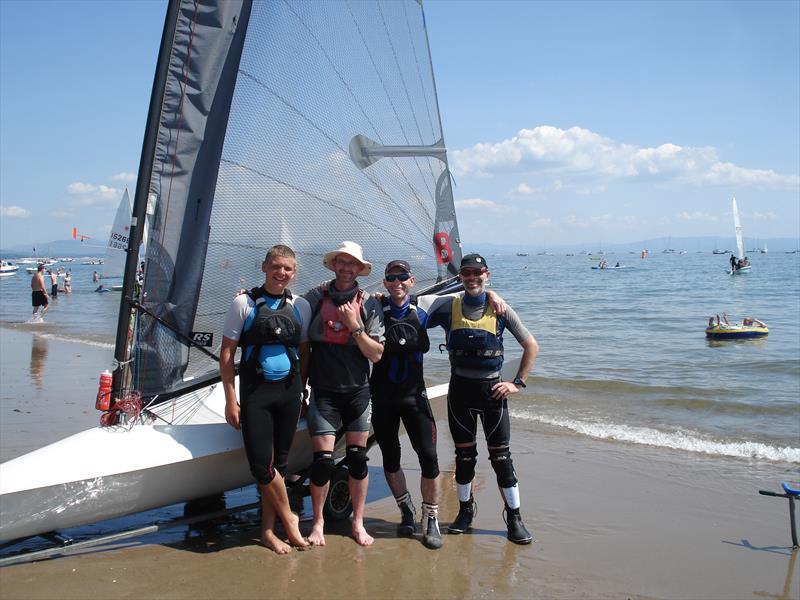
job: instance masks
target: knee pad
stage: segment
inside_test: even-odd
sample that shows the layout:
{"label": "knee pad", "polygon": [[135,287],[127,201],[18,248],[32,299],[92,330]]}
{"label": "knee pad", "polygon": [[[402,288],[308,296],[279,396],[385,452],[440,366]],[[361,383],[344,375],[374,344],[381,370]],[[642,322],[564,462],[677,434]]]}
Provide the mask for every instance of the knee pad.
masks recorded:
{"label": "knee pad", "polygon": [[422,477],[430,479],[434,479],[438,476],[440,472],[439,470],[438,459],[435,449],[420,453],[419,455],[419,459]]}
{"label": "knee pad", "polygon": [[456,482],[463,485],[469,483],[474,479],[476,461],[478,453],[475,445],[470,447],[458,447],[455,449],[456,459],[456,465],[455,474]]}
{"label": "knee pad", "polygon": [[508,488],[514,486],[517,482],[509,448],[495,448],[489,450],[489,457],[493,468],[496,474],[498,486],[501,488]]}
{"label": "knee pad", "polygon": [[401,466],[401,452],[399,442],[396,447],[385,448],[383,444],[380,447],[383,459],[383,467],[386,472],[391,473],[397,473]]}
{"label": "knee pad", "polygon": [[367,477],[368,473],[367,461],[368,461],[366,446],[347,446],[346,452],[345,463],[348,468],[350,476],[354,479],[358,480],[362,480]]}
{"label": "knee pad", "polygon": [[322,487],[328,483],[336,467],[333,458],[332,452],[321,451],[323,452],[315,452],[311,469],[310,479],[313,484],[318,487]]}

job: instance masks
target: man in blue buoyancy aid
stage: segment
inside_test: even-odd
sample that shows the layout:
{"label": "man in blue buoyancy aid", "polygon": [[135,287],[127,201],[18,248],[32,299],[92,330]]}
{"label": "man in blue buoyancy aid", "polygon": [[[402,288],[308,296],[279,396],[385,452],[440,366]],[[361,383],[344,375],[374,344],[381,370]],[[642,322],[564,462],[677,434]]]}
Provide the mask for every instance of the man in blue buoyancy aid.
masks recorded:
{"label": "man in blue buoyancy aid", "polygon": [[430,344],[425,326],[427,314],[417,307],[415,298],[409,294],[415,283],[410,264],[403,260],[394,260],[386,265],[384,283],[389,296],[381,298],[385,334],[384,351],[381,360],[374,366],[371,379],[373,415],[372,422],[377,442],[381,450],[385,477],[401,512],[401,521],[397,528],[398,536],[412,536],[416,530],[414,505],[400,464],[401,450],[398,434],[401,419],[418,458],[421,469],[422,519],[423,544],[428,548],[437,549],[443,545],[438,522],[439,483],[439,468],[436,448],[437,432],[435,421],[427,395],[423,372],[423,354],[428,351]]}
{"label": "man in blue buoyancy aid", "polygon": [[[447,347],[451,364],[451,377],[448,395],[448,425],[455,444],[456,462],[456,479],[460,504],[459,514],[447,530],[452,534],[465,533],[470,529],[475,512],[472,485],[477,460],[476,437],[478,415],[481,419],[490,459],[505,506],[504,510],[509,540],[519,544],[528,544],[533,539],[521,520],[519,487],[510,453],[510,422],[507,403],[508,396],[525,386],[524,380],[534,365],[539,345],[509,306],[501,318],[487,301],[486,286],[490,274],[485,259],[476,253],[463,256],[460,267],[460,276],[465,288],[464,293],[438,300],[433,308],[426,305],[427,296],[419,298],[419,307],[429,310],[428,327],[442,326],[447,332]],[[503,362],[503,333],[508,330],[524,349],[519,368],[514,381],[502,381],[500,374]]]}
{"label": "man in blue buoyancy aid", "polygon": [[[262,265],[266,280],[263,285],[235,298],[225,317],[220,362],[220,372],[226,400],[225,417],[231,426],[242,431],[245,448],[252,473],[258,483],[262,507],[261,543],[279,554],[289,553],[291,547],[276,536],[274,529],[276,517],[281,520],[291,545],[301,547],[308,545],[299,531],[298,516],[291,512],[283,476],[288,460],[289,451],[297,426],[307,376],[308,354],[308,329],[311,313],[307,300],[292,295],[287,287],[296,274],[296,257],[291,248],[278,244],[269,250]],[[237,346],[242,348],[239,373],[239,401],[236,397],[234,359]]]}
{"label": "man in blue buoyancy aid", "polygon": [[335,273],[335,279],[326,285],[312,289],[304,296],[310,305],[312,314],[309,330],[311,352],[309,373],[312,390],[307,419],[312,437],[314,456],[310,475],[313,519],[309,542],[314,545],[325,545],[323,509],[331,477],[335,470],[333,455],[336,431],[344,426],[347,449],[345,460],[348,470],[348,484],[353,507],[352,534],[357,543],[363,546],[371,545],[374,541],[363,525],[364,509],[368,485],[367,446],[370,427],[370,390],[369,383],[370,363],[378,363],[383,351],[383,328],[380,302],[360,290],[356,277],[369,275],[372,265],[364,259],[361,245],[346,240],[336,249],[325,254],[322,264]]}

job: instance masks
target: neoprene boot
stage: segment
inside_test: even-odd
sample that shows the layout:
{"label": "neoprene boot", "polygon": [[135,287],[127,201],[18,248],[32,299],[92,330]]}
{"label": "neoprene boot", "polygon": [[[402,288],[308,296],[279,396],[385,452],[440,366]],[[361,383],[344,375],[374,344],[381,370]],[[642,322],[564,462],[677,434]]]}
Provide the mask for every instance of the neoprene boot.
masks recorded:
{"label": "neoprene boot", "polygon": [[476,512],[476,504],[472,496],[467,502],[460,501],[460,510],[454,521],[447,527],[450,534],[459,534],[467,532],[471,527],[472,522]]}
{"label": "neoprene boot", "polygon": [[438,549],[442,547],[443,543],[438,521],[438,505],[423,503],[422,508],[423,515],[422,519],[423,539],[423,544],[430,549]]}
{"label": "neoprene boot", "polygon": [[504,519],[507,525],[507,538],[514,543],[522,545],[530,544],[532,540],[532,536],[523,523],[519,508],[513,509],[506,506],[504,510]]}
{"label": "neoprene boot", "polygon": [[400,537],[408,537],[413,536],[416,531],[415,518],[416,520],[416,512],[413,503],[409,501],[401,503],[399,506],[401,513],[401,521],[397,528],[397,535]]}

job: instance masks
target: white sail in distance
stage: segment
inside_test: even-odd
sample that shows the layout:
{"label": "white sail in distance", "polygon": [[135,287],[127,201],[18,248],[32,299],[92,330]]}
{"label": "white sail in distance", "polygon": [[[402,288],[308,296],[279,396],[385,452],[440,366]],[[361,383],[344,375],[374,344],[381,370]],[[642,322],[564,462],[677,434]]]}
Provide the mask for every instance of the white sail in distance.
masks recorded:
{"label": "white sail in distance", "polygon": [[110,278],[121,278],[124,274],[124,270],[129,237],[131,218],[131,203],[129,193],[126,187],[116,213],[115,219],[107,243],[103,266],[101,272],[101,277],[105,279]]}
{"label": "white sail in distance", "polygon": [[732,208],[734,220],[735,232],[738,253],[737,257],[741,259],[745,257],[740,217],[735,196],[732,201]]}

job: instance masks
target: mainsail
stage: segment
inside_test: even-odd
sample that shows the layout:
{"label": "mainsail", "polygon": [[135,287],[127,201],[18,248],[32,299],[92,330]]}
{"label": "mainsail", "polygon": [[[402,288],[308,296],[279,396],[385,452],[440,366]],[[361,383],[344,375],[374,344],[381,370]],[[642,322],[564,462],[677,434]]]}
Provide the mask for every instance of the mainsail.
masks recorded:
{"label": "mainsail", "polygon": [[126,187],[122,198],[118,206],[106,248],[101,274],[102,279],[123,277],[130,232],[131,216],[131,203],[129,193]]}
{"label": "mainsail", "polygon": [[[119,364],[130,365],[129,384],[146,398],[165,399],[215,378],[223,317],[237,288],[263,282],[260,266],[267,249],[275,243],[289,243],[298,254],[299,272],[292,289],[299,294],[333,275],[322,266],[322,256],[343,240],[356,240],[376,267],[361,286],[376,287],[382,276],[381,264],[398,257],[411,261],[421,288],[454,275],[461,250],[423,9],[419,0],[295,2],[208,1],[174,0],[169,6],[144,145],[134,208],[134,237],[128,257],[115,356]],[[132,282],[146,213],[148,233],[144,284],[137,305]],[[132,306],[138,319],[132,344],[128,332]],[[121,388],[122,378],[118,370],[114,387]]]}
{"label": "mainsail", "polygon": [[735,232],[738,253],[737,257],[741,259],[745,257],[744,247],[742,233],[742,228],[738,208],[735,197],[732,199],[732,208],[734,220]]}

